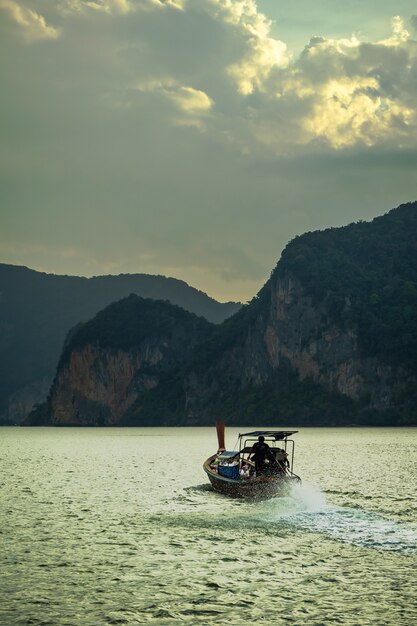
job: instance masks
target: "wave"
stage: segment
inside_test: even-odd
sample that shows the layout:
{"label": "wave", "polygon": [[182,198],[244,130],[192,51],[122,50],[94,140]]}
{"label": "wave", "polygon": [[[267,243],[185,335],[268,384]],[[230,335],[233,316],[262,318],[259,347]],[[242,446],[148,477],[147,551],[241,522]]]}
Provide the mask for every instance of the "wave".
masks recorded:
{"label": "wave", "polygon": [[255,531],[268,534],[285,533],[291,534],[295,531],[300,531],[319,534],[343,543],[374,549],[411,554],[417,553],[417,524],[389,518],[380,513],[370,511],[358,506],[354,508],[348,505],[337,506],[327,501],[326,496],[319,488],[305,483],[293,486],[289,496],[260,501],[250,501],[243,499],[230,499],[213,491],[210,485],[205,484],[192,486],[184,489],[177,495],[164,501],[160,511],[165,523],[192,527],[230,529],[233,533],[240,530]]}
{"label": "wave", "polygon": [[290,497],[281,502],[276,499],[271,502],[268,513],[269,522],[317,533],[323,534],[342,542],[363,547],[413,554],[417,552],[417,525],[389,519],[377,513],[358,508],[340,507],[328,504],[324,494],[318,489],[309,485],[305,484],[294,486]]}

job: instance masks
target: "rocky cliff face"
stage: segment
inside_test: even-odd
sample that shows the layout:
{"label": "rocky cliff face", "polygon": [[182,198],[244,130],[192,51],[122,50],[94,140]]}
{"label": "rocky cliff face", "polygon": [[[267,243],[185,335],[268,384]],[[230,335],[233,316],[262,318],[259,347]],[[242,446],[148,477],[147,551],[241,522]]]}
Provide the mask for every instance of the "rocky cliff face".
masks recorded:
{"label": "rocky cliff face", "polygon": [[[78,331],[65,349],[48,402],[47,421],[54,424],[211,424],[214,418],[224,417],[229,423],[334,424],[368,423],[413,424],[417,422],[417,364],[414,347],[417,337],[417,251],[412,226],[417,224],[417,205],[400,210],[393,217],[399,231],[394,238],[392,214],[379,219],[389,218],[386,239],[381,239],[381,223],[377,221],[378,245],[373,247],[375,229],[366,224],[305,236],[290,244],[269,280],[253,301],[220,326],[213,325],[166,303],[152,303],[132,296],[105,311]],[[360,264],[355,255],[353,272],[351,251],[357,238],[368,254]],[[388,252],[392,240],[396,256],[403,247],[407,253],[399,259]],[[350,238],[346,254],[340,254],[347,234]]]}
{"label": "rocky cliff face", "polygon": [[[246,390],[261,389],[278,404],[288,388],[288,378],[296,377],[299,382],[312,382],[329,395],[330,407],[332,398],[340,396],[350,401],[346,406],[346,418],[354,421],[355,412],[372,411],[384,411],[397,408],[402,402],[401,397],[411,388],[417,388],[417,379],[414,373],[400,366],[394,367],[376,357],[363,356],[355,328],[351,326],[341,329],[329,317],[325,302],[315,307],[312,300],[296,277],[287,274],[274,276],[264,288],[262,302],[252,304],[258,311],[248,322],[246,334],[238,339],[218,357],[217,361],[199,374],[194,372],[187,378],[187,407],[188,417],[198,420],[199,416],[209,422],[229,397],[236,398]],[[245,420],[244,407],[238,406],[241,419]],[[267,419],[260,405],[259,414]],[[232,416],[239,421],[239,414]],[[345,306],[349,310],[349,300]]]}
{"label": "rocky cliff face", "polygon": [[[310,379],[322,386],[330,393],[341,394],[360,404],[365,408],[383,410],[392,406],[396,398],[406,385],[415,380],[413,375],[406,373],[403,368],[390,366],[375,357],[366,357],[361,352],[356,330],[351,325],[342,330],[329,317],[325,303],[315,307],[298,280],[289,276],[276,277],[271,284],[271,297],[269,315],[266,324],[264,338],[269,360],[273,368],[278,369],[282,360],[287,361],[296,372],[300,380]],[[345,305],[348,313],[350,305],[348,298]]]}
{"label": "rocky cliff face", "polygon": [[143,368],[149,365],[156,366],[163,358],[161,346],[148,344],[130,353],[122,351],[112,351],[89,345],[79,350],[71,352],[69,359],[59,372],[53,388],[50,401],[51,411],[51,423],[55,425],[66,425],[70,424],[83,425],[113,425],[118,423],[129,408],[133,405],[141,391],[147,391],[158,384],[158,377],[140,373]]}
{"label": "rocky cliff face", "polygon": [[26,416],[34,404],[45,400],[54,376],[66,334],[74,325],[85,321],[110,304],[134,293],[146,298],[165,299],[215,323],[219,323],[241,308],[239,303],[219,303],[199,291],[176,279],[140,274],[86,278],[45,274],[23,267],[0,264],[0,423],[16,423]]}
{"label": "rocky cliff face", "polygon": [[[192,357],[196,345],[212,326],[207,321],[166,302],[146,300],[133,295],[110,306],[89,323],[80,326],[67,343],[43,414],[40,421],[54,425],[115,425],[128,422],[132,415],[141,421],[142,402],[146,402],[150,392],[178,377],[186,362]],[[33,414],[28,423],[36,422],[39,417]],[[181,391],[177,402],[181,400]]]}

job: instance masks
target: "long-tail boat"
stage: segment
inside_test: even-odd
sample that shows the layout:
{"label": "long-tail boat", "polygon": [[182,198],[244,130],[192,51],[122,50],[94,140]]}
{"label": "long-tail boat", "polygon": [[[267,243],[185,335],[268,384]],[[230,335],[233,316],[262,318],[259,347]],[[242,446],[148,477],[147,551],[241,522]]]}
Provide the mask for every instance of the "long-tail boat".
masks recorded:
{"label": "long-tail boat", "polygon": [[[224,424],[219,421],[216,425],[218,440],[218,451],[204,462],[203,469],[207,474],[213,489],[226,495],[235,497],[266,498],[288,494],[290,486],[301,482],[301,478],[293,472],[294,454],[294,440],[290,437],[299,431],[262,430],[238,434],[238,442],[235,450],[226,450],[225,441]],[[263,446],[266,453],[261,463],[257,460],[256,449],[260,442]]]}

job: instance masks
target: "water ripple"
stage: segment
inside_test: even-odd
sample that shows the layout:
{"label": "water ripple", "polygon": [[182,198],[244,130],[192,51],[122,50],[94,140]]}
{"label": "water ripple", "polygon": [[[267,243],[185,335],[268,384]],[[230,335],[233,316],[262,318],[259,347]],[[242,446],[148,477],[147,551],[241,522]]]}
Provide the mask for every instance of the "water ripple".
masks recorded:
{"label": "water ripple", "polygon": [[[317,486],[302,485],[287,497],[259,502],[231,500],[212,491],[200,467],[213,448],[211,429],[102,429],[12,429],[3,429],[0,444],[1,505],[1,562],[0,623],[6,626],[100,626],[106,624],[139,625],[240,626],[255,623],[271,625],[413,626],[417,623],[414,567],[416,550],[415,465],[417,438],[411,431],[314,429],[301,436],[298,472],[306,479],[314,478]],[[403,437],[401,473],[394,455],[383,457],[387,446]],[[361,472],[352,472],[352,459],[357,459]]]}

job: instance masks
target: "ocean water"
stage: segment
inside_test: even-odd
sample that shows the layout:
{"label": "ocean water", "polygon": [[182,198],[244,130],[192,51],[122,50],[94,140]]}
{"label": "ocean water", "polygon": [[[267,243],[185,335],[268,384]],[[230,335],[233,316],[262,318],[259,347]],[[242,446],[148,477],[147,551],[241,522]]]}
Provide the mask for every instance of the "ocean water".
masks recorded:
{"label": "ocean water", "polygon": [[[0,574],[0,622],[1,626],[30,625],[58,626],[123,624],[235,626],[252,624],[416,626],[417,622],[417,429],[301,429],[295,436],[295,470],[304,480],[288,497],[262,501],[232,500],[211,490],[201,465],[216,449],[215,428],[58,429],[48,428],[1,428],[0,433]],[[232,449],[239,429],[226,431],[227,446]]]}

